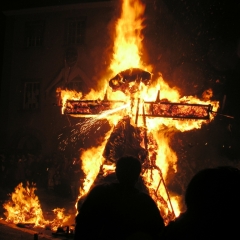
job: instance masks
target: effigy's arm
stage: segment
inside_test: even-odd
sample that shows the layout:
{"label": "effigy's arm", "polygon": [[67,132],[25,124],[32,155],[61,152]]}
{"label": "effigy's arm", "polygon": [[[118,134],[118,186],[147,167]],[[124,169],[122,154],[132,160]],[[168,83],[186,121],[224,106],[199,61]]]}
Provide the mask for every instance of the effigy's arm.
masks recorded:
{"label": "effigy's arm", "polygon": [[[164,102],[144,102],[144,110],[145,108],[144,116],[149,117],[159,117],[170,118],[199,119],[208,120],[212,111],[212,105],[180,103]],[[119,107],[125,103],[123,101],[95,100],[67,100],[65,107],[64,114],[73,114],[86,115],[84,116],[91,115],[98,115],[106,111]],[[144,115],[141,113],[139,113],[139,116]]]}

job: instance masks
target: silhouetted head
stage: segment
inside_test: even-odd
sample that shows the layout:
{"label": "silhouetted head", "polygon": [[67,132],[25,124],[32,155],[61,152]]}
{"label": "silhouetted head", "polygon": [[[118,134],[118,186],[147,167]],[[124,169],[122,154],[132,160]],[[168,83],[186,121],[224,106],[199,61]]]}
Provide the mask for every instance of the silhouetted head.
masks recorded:
{"label": "silhouetted head", "polygon": [[130,186],[134,186],[138,180],[139,177],[141,172],[141,165],[140,161],[136,158],[131,156],[124,156],[119,159],[116,164],[116,170],[115,170],[117,178],[120,183],[121,184]]}
{"label": "silhouetted head", "polygon": [[193,177],[188,186],[186,191],[185,200],[188,211],[197,212],[202,215],[205,214],[215,216],[219,214],[227,216],[231,216],[232,212],[240,213],[239,203],[240,199],[240,172],[237,168],[226,166],[222,167],[205,169],[199,172]]}

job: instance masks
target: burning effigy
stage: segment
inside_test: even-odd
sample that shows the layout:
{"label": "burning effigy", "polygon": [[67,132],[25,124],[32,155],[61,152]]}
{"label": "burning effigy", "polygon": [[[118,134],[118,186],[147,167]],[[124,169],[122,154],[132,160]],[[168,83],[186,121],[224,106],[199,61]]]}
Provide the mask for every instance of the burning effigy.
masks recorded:
{"label": "burning effigy", "polygon": [[147,66],[141,60],[143,46],[142,41],[143,37],[140,31],[144,28],[143,17],[145,6],[139,1],[123,0],[121,15],[116,24],[113,57],[110,66],[112,77],[105,79],[101,91],[93,91],[83,97],[75,97],[79,94],[63,88],[61,92],[62,108],[62,113],[74,117],[86,118],[87,120],[79,125],[79,133],[83,135],[87,134],[90,127],[95,125],[101,119],[107,119],[111,128],[102,138],[98,146],[86,149],[81,153],[82,167],[85,177],[83,185],[80,189],[79,200],[87,193],[100,174],[106,176],[114,170],[117,159],[124,155],[132,155],[137,157],[142,163],[143,168],[142,177],[150,195],[156,202],[164,219],[166,224],[180,214],[180,210],[177,198],[169,194],[165,180],[168,174],[169,167],[173,168],[176,173],[177,154],[169,147],[170,138],[166,133],[174,131],[187,131],[201,128],[202,124],[211,121],[214,117],[214,112],[218,109],[219,103],[208,98],[200,99],[193,96],[187,96],[181,97],[177,89],[169,87],[160,73],[156,78],[151,72],[151,66]]}

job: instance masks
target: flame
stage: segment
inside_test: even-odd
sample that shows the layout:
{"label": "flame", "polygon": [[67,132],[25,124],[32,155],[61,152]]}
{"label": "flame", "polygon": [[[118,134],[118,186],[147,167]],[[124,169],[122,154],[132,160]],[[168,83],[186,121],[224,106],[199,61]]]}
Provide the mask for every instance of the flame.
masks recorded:
{"label": "flame", "polygon": [[123,70],[130,68],[137,67],[144,67],[141,61],[142,47],[142,43],[143,37],[141,31],[144,27],[142,22],[144,21],[143,16],[145,10],[145,6],[138,0],[123,0],[122,3],[122,8],[121,15],[116,25],[115,39],[114,43],[113,52],[114,50],[113,57],[110,67],[114,74],[118,73]]}
{"label": "flame", "polygon": [[103,175],[104,176],[106,176],[110,174],[110,173],[114,173],[115,171],[116,165],[114,164],[109,165],[105,164],[104,163],[102,167]]}
{"label": "flame", "polygon": [[62,102],[58,102],[60,103],[58,104],[63,106],[62,109],[62,115],[64,112],[64,107],[66,103],[67,99],[77,100],[82,98],[82,94],[80,91],[80,93],[73,90],[72,91],[68,90],[62,90],[59,88],[57,88],[56,92],[59,92],[60,90],[61,99],[60,97],[61,101]]}
{"label": "flame", "polygon": [[105,145],[106,145],[107,140],[109,137],[111,132],[109,131],[105,136],[100,146],[93,148],[91,148],[83,152],[81,156],[82,162],[82,169],[85,175],[84,184],[83,182],[83,187],[80,188],[80,192],[79,199],[87,193],[92,185],[99,172],[101,166],[104,162],[104,158],[102,157],[102,153]]}
{"label": "flame", "polygon": [[67,222],[70,217],[63,214],[65,209],[57,208],[53,210],[53,211],[56,216],[56,218],[51,221],[49,220],[45,220],[43,214],[40,203],[38,197],[34,194],[37,189],[34,183],[31,187],[29,183],[24,187],[22,182],[15,188],[15,191],[11,195],[11,199],[3,204],[3,208],[7,211],[3,214],[6,216],[6,221],[16,224],[21,223],[26,224],[30,224],[34,227],[41,227],[50,226],[51,230],[56,230],[58,226],[63,226],[64,223]]}
{"label": "flame", "polygon": [[66,216],[64,213],[65,209],[63,208],[57,208],[53,210],[53,211],[56,216],[54,220],[52,221],[51,222],[51,229],[55,231],[56,231],[59,226],[62,227],[66,221],[67,222],[70,218],[72,216]]}
{"label": "flame", "polygon": [[9,201],[3,204],[3,206],[7,211],[5,214],[7,218],[6,217],[6,221],[16,223],[34,223],[35,226],[42,226],[45,222],[44,217],[43,219],[43,214],[39,201],[38,197],[33,193],[36,189],[34,186],[30,187],[28,183],[25,189],[22,183],[21,183],[15,188],[15,192],[11,194],[11,201]]}

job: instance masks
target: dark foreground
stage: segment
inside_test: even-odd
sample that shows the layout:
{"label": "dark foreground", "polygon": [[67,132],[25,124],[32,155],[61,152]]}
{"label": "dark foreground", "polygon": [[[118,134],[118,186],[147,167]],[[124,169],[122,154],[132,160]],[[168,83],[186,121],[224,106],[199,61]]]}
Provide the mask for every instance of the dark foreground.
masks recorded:
{"label": "dark foreground", "polygon": [[0,232],[1,240],[36,240],[40,239],[42,240],[53,239],[58,240],[67,239],[64,237],[57,237],[53,236],[51,231],[38,228],[39,229],[30,229],[17,227],[15,224],[10,224],[4,221],[5,220],[0,220]]}

